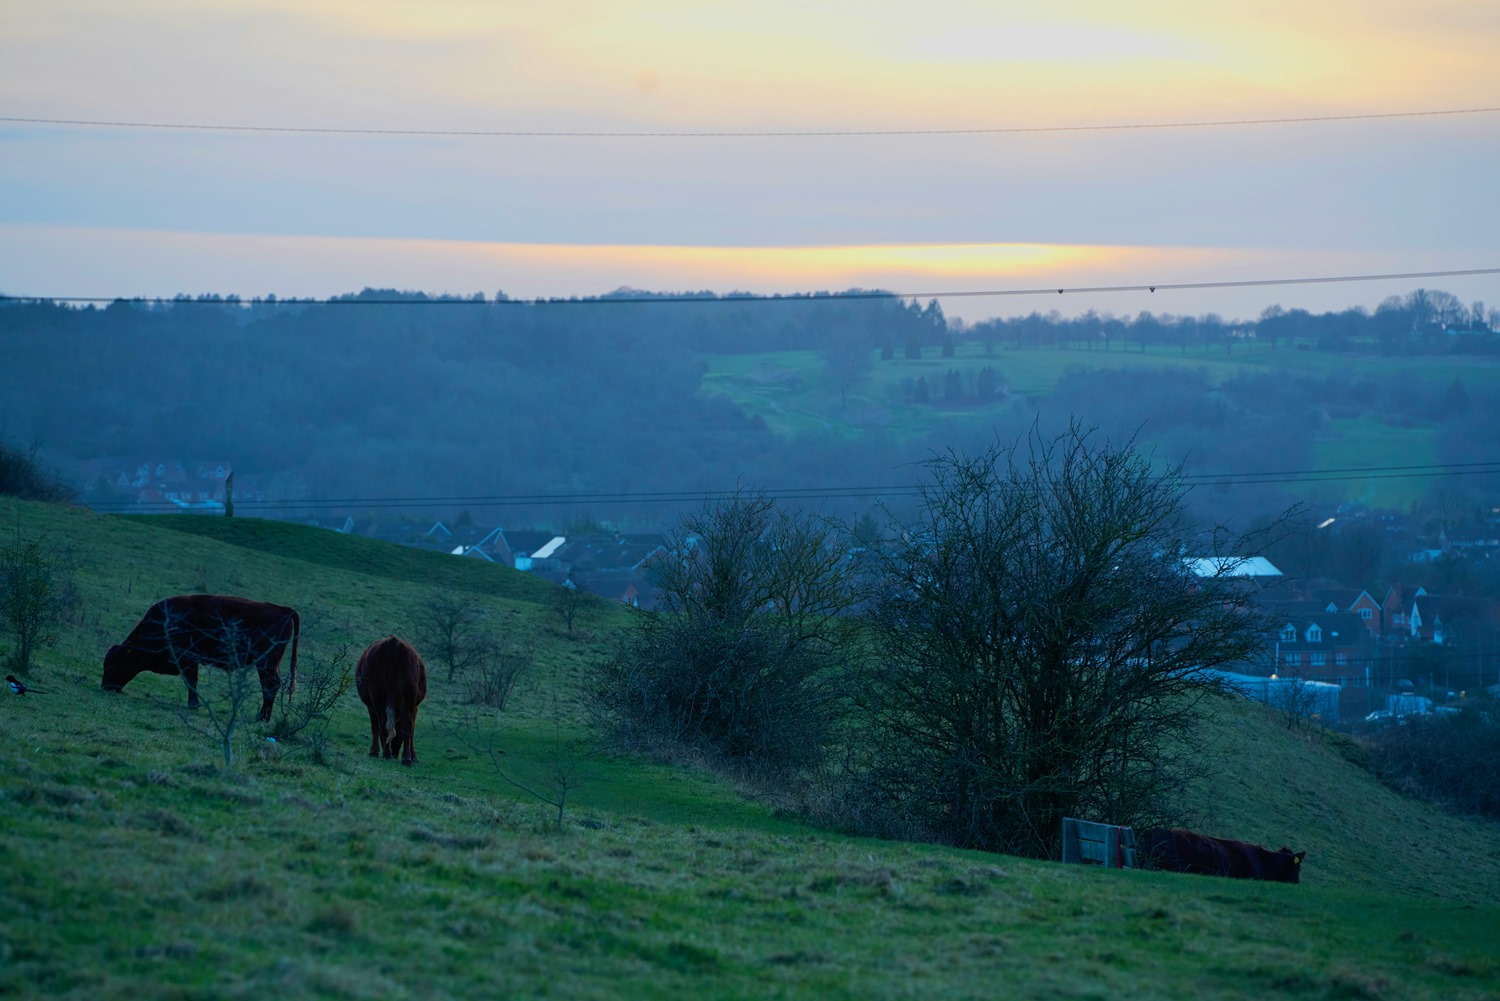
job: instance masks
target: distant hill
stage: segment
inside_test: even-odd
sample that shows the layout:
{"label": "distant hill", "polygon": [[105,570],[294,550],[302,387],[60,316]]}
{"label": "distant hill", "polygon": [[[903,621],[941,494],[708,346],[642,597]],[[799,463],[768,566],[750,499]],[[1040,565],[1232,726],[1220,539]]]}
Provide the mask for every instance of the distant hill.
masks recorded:
{"label": "distant hill", "polygon": [[[1497,488],[1493,476],[1341,475],[1244,481],[1245,474],[1500,461],[1500,335],[1406,318],[1390,336],[1316,336],[1317,323],[1238,325],[1162,315],[1078,324],[1031,316],[967,328],[947,322],[937,304],[839,294],[734,300],[666,295],[537,304],[370,290],[327,303],[231,302],[208,297],[73,308],[45,302],[0,302],[0,427],[29,444],[73,479],[84,500],[108,511],[146,499],[158,505],[218,503],[223,479],[137,483],[121,472],[211,463],[237,472],[241,515],[272,512],[363,517],[373,511],[454,519],[472,503],[522,525],[588,519],[631,524],[674,517],[683,505],[660,497],[729,489],[736,482],[807,491],[899,484],[931,452],[1013,438],[1037,422],[1061,428],[1073,417],[1116,438],[1133,437],[1216,484],[1203,505],[1214,519],[1275,514],[1295,499],[1334,505],[1347,501],[1407,511],[1415,501],[1480,503]],[[1128,336],[1096,337],[1118,325]]]}
{"label": "distant hill", "polygon": [[[1020,434],[1039,416],[1054,423],[1075,414],[1115,436],[1137,435],[1169,459],[1185,459],[1190,474],[1238,474],[1257,471],[1427,465],[1447,461],[1500,460],[1483,428],[1500,420],[1500,355],[1401,355],[1301,350],[1246,339],[1227,351],[1116,344],[1109,350],[1084,350],[1072,345],[1016,348],[972,337],[958,340],[950,357],[929,346],[917,360],[898,353],[885,360],[872,351],[867,375],[844,393],[824,377],[825,361],[814,351],[711,354],[704,377],[706,390],[722,395],[784,437],[809,439],[832,462],[837,449],[823,440],[854,442],[892,457],[980,441],[998,430],[1004,437]],[[1254,493],[1241,485],[1215,499],[1222,508],[1279,510],[1278,501],[1350,502],[1405,511],[1437,485],[1433,476],[1371,477],[1280,484]],[[994,391],[981,392],[985,370],[992,372]],[[944,395],[956,372],[958,395]],[[918,396],[918,379],[928,383],[925,402]],[[764,372],[781,373],[776,381],[757,377]],[[1446,484],[1452,489],[1467,489],[1463,481]]]}

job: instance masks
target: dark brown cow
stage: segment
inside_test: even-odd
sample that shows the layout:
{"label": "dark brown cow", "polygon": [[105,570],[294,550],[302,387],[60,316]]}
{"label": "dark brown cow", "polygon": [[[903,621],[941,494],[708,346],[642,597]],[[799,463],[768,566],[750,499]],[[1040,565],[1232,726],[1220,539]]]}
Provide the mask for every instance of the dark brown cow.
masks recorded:
{"label": "dark brown cow", "polygon": [[395,757],[399,751],[403,766],[415,763],[414,730],[418,705],[425,697],[427,689],[427,673],[424,663],[413,647],[393,635],[370,644],[360,657],[355,673],[356,689],[361,700],[367,706],[372,736],[370,756]]}
{"label": "dark brown cow", "polygon": [[1152,829],[1144,832],[1136,848],[1145,856],[1147,867],[1169,871],[1293,883],[1299,883],[1301,866],[1306,853],[1283,847],[1276,851],[1238,840],[1215,838],[1180,829]]}
{"label": "dark brown cow", "polygon": [[269,722],[274,699],[280,685],[279,666],[288,643],[291,647],[288,695],[295,690],[300,619],[297,612],[289,607],[230,596],[193,594],[171,597],[153,604],[124,641],[111,647],[104,657],[102,688],[117,692],[143,671],[185,677],[189,691],[188,708],[198,707],[198,669],[203,663],[226,669],[254,666],[258,670],[263,698],[258,720]]}

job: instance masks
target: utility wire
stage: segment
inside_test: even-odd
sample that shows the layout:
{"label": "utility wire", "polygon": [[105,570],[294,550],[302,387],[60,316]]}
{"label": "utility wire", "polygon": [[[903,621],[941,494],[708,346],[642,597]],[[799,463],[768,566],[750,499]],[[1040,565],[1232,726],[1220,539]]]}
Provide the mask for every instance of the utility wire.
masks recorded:
{"label": "utility wire", "polygon": [[0,122],[56,126],[259,133],[340,135],[531,138],[675,138],[698,139],[733,138],[823,138],[899,136],[1024,134],[1207,128],[1393,119],[1481,114],[1500,111],[1500,106],[1399,112],[1167,122],[1057,126],[906,129],[715,131],[569,131],[397,129],[203,124],[0,116]]}
{"label": "utility wire", "polygon": [[[235,510],[361,508],[501,507],[532,505],[554,506],[611,503],[677,503],[721,500],[734,496],[734,490],[549,493],[501,495],[460,495],[417,497],[357,497],[287,500],[236,500]],[[1228,473],[1184,474],[1178,478],[1185,486],[1286,484],[1445,476],[1500,474],[1500,461]],[[920,497],[926,488],[919,484],[769,489],[762,491],[769,497],[784,500],[878,499],[884,497]],[[169,501],[153,505],[127,503],[94,505],[94,509],[103,512],[138,511],[147,506],[176,511],[180,509]]]}
{"label": "utility wire", "polygon": [[81,295],[0,295],[0,302],[30,303],[45,302],[80,304],[123,303],[181,306],[194,305],[223,307],[260,306],[576,306],[650,304],[662,305],[752,303],[823,303],[854,300],[887,300],[940,298],[989,297],[1217,289],[1426,279],[1500,274],[1500,267],[1415,272],[1100,286],[898,292],[870,291],[754,295],[740,294],[706,297],[692,295],[648,296],[610,296],[583,298],[517,298],[495,299],[452,297],[396,298],[360,298],[356,297],[261,299],[134,298]]}

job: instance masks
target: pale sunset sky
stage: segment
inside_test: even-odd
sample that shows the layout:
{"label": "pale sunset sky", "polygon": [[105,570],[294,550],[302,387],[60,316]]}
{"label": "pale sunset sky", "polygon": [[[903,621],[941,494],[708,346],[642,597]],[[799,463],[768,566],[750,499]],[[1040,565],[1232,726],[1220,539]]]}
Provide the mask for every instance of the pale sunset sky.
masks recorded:
{"label": "pale sunset sky", "polygon": [[[785,2],[388,0],[7,0],[0,18],[0,294],[41,296],[336,295],[369,286],[510,297],[596,295],[624,286],[648,290],[783,293],[870,287],[911,293],[1282,279],[1500,267],[1500,109],[1500,86],[1500,4],[1492,0],[1232,2]],[[1319,285],[943,299],[947,314],[974,320],[1035,310],[1196,313],[1251,319],[1270,303],[1321,310],[1376,303],[1420,285],[1500,306],[1500,275]],[[1339,120],[1153,128],[1122,127],[1308,117]],[[408,132],[630,133],[634,135],[414,135]],[[246,127],[238,130],[128,127],[125,123]]]}

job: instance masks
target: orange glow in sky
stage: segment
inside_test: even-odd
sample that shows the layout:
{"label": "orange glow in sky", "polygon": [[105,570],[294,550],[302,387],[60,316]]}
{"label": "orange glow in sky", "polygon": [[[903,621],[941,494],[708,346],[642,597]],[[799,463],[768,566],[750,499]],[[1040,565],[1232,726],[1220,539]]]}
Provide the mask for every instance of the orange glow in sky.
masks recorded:
{"label": "orange glow in sky", "polygon": [[[864,287],[1106,284],[1494,266],[1500,262],[1500,206],[1492,182],[1500,154],[1500,113],[1439,117],[1128,131],[794,138],[475,138],[113,129],[0,123],[0,292],[328,294],[370,285],[588,296],[621,287],[799,292]],[[10,0],[0,41],[0,117],[333,129],[660,133],[1044,129],[1500,108],[1500,5],[1490,0],[1216,3],[1181,0],[1064,0],[1043,5],[992,0],[757,2],[554,0],[546,4],[388,0]],[[1500,302],[1494,281],[1454,292]],[[1367,307],[1399,288],[1348,293]]]}

